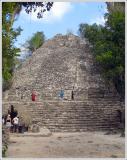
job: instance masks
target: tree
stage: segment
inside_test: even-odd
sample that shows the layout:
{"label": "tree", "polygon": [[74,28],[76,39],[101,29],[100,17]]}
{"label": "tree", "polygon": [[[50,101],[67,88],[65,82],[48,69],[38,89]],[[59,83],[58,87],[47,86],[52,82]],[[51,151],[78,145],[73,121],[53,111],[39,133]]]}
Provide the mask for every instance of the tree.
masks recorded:
{"label": "tree", "polygon": [[43,13],[47,11],[50,11],[51,7],[52,9],[53,3],[54,2],[46,2],[48,3],[44,2],[21,2],[21,4],[20,2],[21,6],[25,7],[26,14],[27,12],[28,14],[32,12],[35,12],[37,9],[38,7],[40,10],[37,14],[37,18],[43,18]]}
{"label": "tree", "polygon": [[[109,33],[108,41],[114,46],[112,48],[111,46],[112,52],[112,54],[115,60],[115,64],[113,76],[113,81],[119,93],[123,96],[125,95],[125,4],[124,2],[118,3],[118,2],[117,3],[113,3],[115,5],[111,5],[113,4],[111,3],[107,3],[108,7],[108,11],[109,11],[106,18],[107,18],[106,27]],[[110,7],[111,6],[113,7]]]}
{"label": "tree", "polygon": [[89,41],[92,46],[92,51],[95,57],[96,61],[99,65],[102,73],[107,80],[108,81],[112,81],[114,84],[117,90],[122,97],[124,97],[125,87],[124,89],[125,83],[125,76],[124,78],[125,70],[125,4],[123,3],[114,3],[108,2],[107,5],[108,11],[109,12],[105,14],[106,21],[105,26],[103,26],[95,24],[91,25],[85,24],[80,24],[79,28],[79,32],[81,37],[85,37]]}
{"label": "tree", "polygon": [[[41,18],[43,17],[43,13],[47,11],[51,11],[50,10],[53,5],[53,2],[46,2],[48,3],[44,2],[3,2],[2,5],[2,13],[7,15],[8,13],[10,16],[10,22],[12,25],[14,21],[20,13],[23,7],[25,8],[26,13],[28,13],[28,14],[32,12],[35,12],[39,7],[40,11],[37,14],[37,18]],[[5,9],[6,7],[6,11]]]}
{"label": "tree", "polygon": [[[20,34],[22,30],[20,27],[16,29],[13,29],[12,26],[12,21],[10,17],[8,19],[7,17],[8,15],[10,16],[10,14],[14,14],[15,3],[5,3],[3,4],[2,13],[2,69],[3,77],[4,81],[7,81],[11,79],[12,77],[12,75],[15,63],[15,57],[19,55],[16,53],[20,51],[20,50],[14,46],[14,44],[18,35],[20,35]],[[7,10],[9,10],[9,14],[7,11]],[[8,14],[7,16],[7,12]]]}
{"label": "tree", "polygon": [[38,32],[34,34],[31,38],[31,39],[26,42],[26,45],[28,49],[32,52],[33,52],[41,46],[43,45],[41,44],[43,44],[45,40],[45,36],[43,32]]}

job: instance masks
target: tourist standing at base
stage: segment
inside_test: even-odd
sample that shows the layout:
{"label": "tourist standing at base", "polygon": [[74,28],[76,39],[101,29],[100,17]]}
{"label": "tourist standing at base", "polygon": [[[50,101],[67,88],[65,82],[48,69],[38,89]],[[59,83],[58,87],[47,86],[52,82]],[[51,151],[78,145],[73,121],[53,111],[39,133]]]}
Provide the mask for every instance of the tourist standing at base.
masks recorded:
{"label": "tourist standing at base", "polygon": [[17,117],[13,118],[14,130],[14,132],[18,132],[18,130],[19,118],[16,116]]}
{"label": "tourist standing at base", "polygon": [[18,113],[14,106],[12,104],[10,107],[10,110],[11,122],[13,125],[13,120],[18,114]]}
{"label": "tourist standing at base", "polygon": [[6,124],[5,123],[5,116],[2,116],[2,125]]}
{"label": "tourist standing at base", "polygon": [[10,132],[11,124],[11,117],[9,113],[7,116],[6,122],[6,126]]}
{"label": "tourist standing at base", "polygon": [[25,126],[23,119],[22,115],[21,117],[20,115],[19,120],[18,131],[19,133],[23,133],[24,131],[24,124]]}

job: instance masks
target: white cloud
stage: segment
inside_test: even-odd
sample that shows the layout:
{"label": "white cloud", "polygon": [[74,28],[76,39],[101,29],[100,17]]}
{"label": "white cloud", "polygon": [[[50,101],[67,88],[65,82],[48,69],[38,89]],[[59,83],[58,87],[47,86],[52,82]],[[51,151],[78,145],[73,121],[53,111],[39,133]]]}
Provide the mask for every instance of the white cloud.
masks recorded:
{"label": "white cloud", "polygon": [[55,21],[60,20],[64,17],[65,14],[72,10],[72,8],[73,8],[71,3],[69,2],[54,2],[53,6],[49,12],[48,11],[44,13],[43,18],[39,19],[37,17],[37,13],[41,10],[38,8],[36,12],[32,12],[29,16],[24,12],[26,11],[23,11],[24,17],[28,18],[32,21],[41,22],[46,22],[51,23]]}
{"label": "white cloud", "polygon": [[104,25],[105,23],[105,21],[104,16],[100,16],[102,17],[98,17],[91,21],[90,24],[96,23],[98,26],[99,24]]}
{"label": "white cloud", "polygon": [[29,50],[29,49],[23,46],[21,46],[20,49],[22,53],[28,52]]}
{"label": "white cloud", "polygon": [[107,7],[104,8],[104,13],[107,13],[108,11]]}
{"label": "white cloud", "polygon": [[25,57],[29,54],[29,49],[26,48],[22,46],[21,45],[20,50],[22,51],[17,53],[21,56],[17,57],[20,59],[21,57],[21,59]]}

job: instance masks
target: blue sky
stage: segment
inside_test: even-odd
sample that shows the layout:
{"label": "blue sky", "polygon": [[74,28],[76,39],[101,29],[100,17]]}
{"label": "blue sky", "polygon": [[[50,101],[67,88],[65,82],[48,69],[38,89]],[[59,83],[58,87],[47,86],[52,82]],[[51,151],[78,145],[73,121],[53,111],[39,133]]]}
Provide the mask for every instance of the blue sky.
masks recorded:
{"label": "blue sky", "polygon": [[103,2],[55,2],[51,10],[52,11],[47,12],[42,19],[37,19],[36,17],[36,13],[29,14],[29,15],[25,13],[24,8],[15,22],[13,27],[16,28],[19,26],[23,29],[20,36],[17,38],[17,42],[14,44],[18,47],[22,48],[20,44],[24,44],[32,35],[38,31],[43,31],[47,39],[51,38],[57,34],[59,33],[66,34],[67,32],[67,30],[71,30],[74,34],[77,34],[78,28],[80,23],[88,23],[90,24],[95,23],[100,24],[104,24],[104,14],[107,10],[106,9],[106,4]]}

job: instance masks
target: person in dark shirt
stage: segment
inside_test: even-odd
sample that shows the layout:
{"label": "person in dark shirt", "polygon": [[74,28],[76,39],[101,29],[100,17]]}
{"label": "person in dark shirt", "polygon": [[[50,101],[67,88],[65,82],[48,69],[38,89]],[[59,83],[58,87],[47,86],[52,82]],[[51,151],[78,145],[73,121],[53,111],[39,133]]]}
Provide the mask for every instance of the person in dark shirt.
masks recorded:
{"label": "person in dark shirt", "polygon": [[74,100],[74,85],[71,93],[71,100]]}
{"label": "person in dark shirt", "polygon": [[73,101],[74,99],[74,91],[72,89],[71,98]]}

